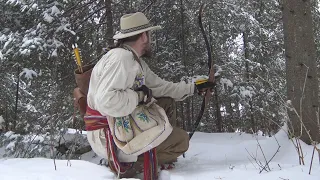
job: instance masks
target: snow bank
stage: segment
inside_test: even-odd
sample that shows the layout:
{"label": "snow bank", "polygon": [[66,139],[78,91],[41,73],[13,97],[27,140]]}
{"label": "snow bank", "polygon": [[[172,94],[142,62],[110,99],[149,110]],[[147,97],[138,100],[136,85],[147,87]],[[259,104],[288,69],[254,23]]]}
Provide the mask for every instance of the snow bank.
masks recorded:
{"label": "snow bank", "polygon": [[[298,162],[298,157],[295,148],[285,133],[281,131],[274,137],[255,136],[243,133],[196,133],[191,140],[189,149],[186,154],[186,158],[179,157],[179,159],[175,169],[170,171],[161,171],[160,176],[160,180],[210,180],[214,179],[223,180],[320,180],[320,167],[317,154],[315,156],[311,175],[308,174],[310,161],[313,148],[303,143],[301,144],[305,155],[305,161],[307,165],[301,167]],[[54,170],[53,160],[47,159],[20,159],[0,160],[0,169],[1,179],[12,180],[27,180],[31,179],[46,180],[56,179],[63,180],[86,180],[90,179],[99,180],[111,180],[115,178],[108,168],[104,166],[95,165],[99,162],[100,158],[95,156],[92,151],[82,156],[82,160],[71,160],[71,166],[68,166],[68,161],[64,160],[57,160],[57,171]],[[280,144],[280,148],[273,160],[269,165],[271,170],[270,172],[263,172],[259,175],[259,167],[255,161],[250,157],[249,153],[259,161],[265,163],[264,156],[268,160],[275,154],[278,148],[278,143]],[[257,144],[258,141],[263,151],[263,155]],[[76,133],[71,128],[68,133]]]}
{"label": "snow bank", "polygon": [[0,160],[0,169],[1,179],[8,180],[59,180],[84,180],[93,179],[91,180],[113,179],[113,175],[107,168],[102,166],[96,165],[92,163],[84,161],[77,161],[75,160],[71,161],[71,167],[67,160],[56,160],[57,171],[55,169],[53,160],[47,159],[20,159]]}

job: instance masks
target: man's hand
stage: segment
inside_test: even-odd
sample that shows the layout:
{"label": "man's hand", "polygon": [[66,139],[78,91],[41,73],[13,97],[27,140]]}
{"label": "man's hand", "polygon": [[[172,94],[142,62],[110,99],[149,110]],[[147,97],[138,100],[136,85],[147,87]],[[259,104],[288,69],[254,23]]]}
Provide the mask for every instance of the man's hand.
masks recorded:
{"label": "man's hand", "polygon": [[[138,93],[139,96],[141,93],[139,93],[139,91],[143,93],[142,97],[141,98],[143,100],[138,103],[142,103],[140,102],[144,103],[149,104],[147,103],[151,102],[152,98],[152,90],[147,87],[148,86],[142,85],[141,87],[137,89]],[[143,97],[147,96],[147,100],[145,102],[144,100],[145,98]],[[140,99],[140,97],[138,98]]]}
{"label": "man's hand", "polygon": [[215,88],[216,83],[214,82],[208,82],[207,80],[203,80],[201,81],[203,82],[199,81],[195,83],[196,90],[198,95],[204,96],[206,91],[207,91],[209,88],[212,93],[213,91],[214,86]]}

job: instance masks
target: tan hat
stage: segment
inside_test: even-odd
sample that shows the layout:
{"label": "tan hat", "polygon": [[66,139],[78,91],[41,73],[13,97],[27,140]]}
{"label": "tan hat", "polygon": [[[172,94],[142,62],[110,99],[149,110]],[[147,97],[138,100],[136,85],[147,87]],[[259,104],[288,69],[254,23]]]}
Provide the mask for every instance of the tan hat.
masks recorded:
{"label": "tan hat", "polygon": [[159,26],[152,26],[147,18],[143,13],[139,12],[136,13],[134,13],[123,15],[120,20],[120,32],[114,35],[113,38],[114,39],[121,39],[129,37],[148,31],[157,30],[162,28]]}

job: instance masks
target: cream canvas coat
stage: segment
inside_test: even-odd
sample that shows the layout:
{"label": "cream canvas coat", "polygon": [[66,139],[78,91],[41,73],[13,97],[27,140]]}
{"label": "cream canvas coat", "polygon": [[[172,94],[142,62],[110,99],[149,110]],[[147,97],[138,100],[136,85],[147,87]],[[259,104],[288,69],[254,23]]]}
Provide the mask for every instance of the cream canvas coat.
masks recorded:
{"label": "cream canvas coat", "polygon": [[[138,155],[157,146],[165,140],[170,134],[172,129],[164,110],[153,102],[149,107],[138,106],[139,101],[138,94],[135,90],[140,86],[145,85],[151,89],[154,97],[170,97],[179,102],[189,96],[193,95],[194,91],[194,83],[188,84],[184,82],[175,83],[166,81],[157,76],[148,66],[143,60],[140,60],[141,66],[134,58],[133,53],[136,53],[129,46],[125,46],[126,49],[120,48],[116,48],[111,50],[101,58],[92,71],[87,99],[88,106],[92,109],[99,111],[102,115],[107,116],[110,129],[114,138],[115,143],[119,149],[118,153],[118,157],[121,162],[132,162],[136,161]],[[106,158],[105,136],[103,130],[98,130],[87,132],[88,140],[94,152],[100,156]],[[126,127],[129,123],[129,128]]]}

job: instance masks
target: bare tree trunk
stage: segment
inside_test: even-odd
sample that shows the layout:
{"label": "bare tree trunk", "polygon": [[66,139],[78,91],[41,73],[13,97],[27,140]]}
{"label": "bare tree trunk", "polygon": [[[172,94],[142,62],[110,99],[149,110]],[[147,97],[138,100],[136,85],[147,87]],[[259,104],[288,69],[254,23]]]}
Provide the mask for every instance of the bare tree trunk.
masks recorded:
{"label": "bare tree trunk", "polygon": [[216,121],[217,130],[218,132],[222,132],[223,127],[222,124],[222,118],[220,109],[220,105],[219,101],[217,88],[215,86],[214,91],[214,100],[216,109],[216,113],[217,123]]}
{"label": "bare tree trunk", "polygon": [[16,92],[15,107],[15,111],[14,113],[15,117],[13,121],[13,125],[12,130],[15,130],[17,124],[18,118],[17,113],[18,115],[18,108],[19,92],[20,77],[19,73],[20,75],[20,67],[18,64],[17,75],[17,81]]}
{"label": "bare tree trunk", "polygon": [[11,117],[10,114],[12,114],[11,111],[9,97],[7,96],[5,100],[6,105],[5,106],[5,120],[4,118],[5,122],[5,130],[6,132],[10,130],[9,124],[10,124]]}
{"label": "bare tree trunk", "polygon": [[[186,130],[185,123],[184,109],[184,103],[182,102],[180,103],[181,107],[181,119],[182,127],[185,131]],[[180,126],[181,128],[181,125]]]}
{"label": "bare tree trunk", "polygon": [[[184,64],[185,73],[187,76],[189,75],[187,67],[186,51],[185,38],[185,30],[184,19],[184,15],[183,0],[180,0],[180,6],[181,24],[181,40],[182,38],[181,44],[182,56],[182,60]],[[191,118],[191,114],[190,109],[191,111],[190,103],[190,99],[187,99],[186,102],[186,115],[184,120],[188,121],[187,122],[187,126],[185,130],[190,131],[191,131],[192,127]]]}
{"label": "bare tree trunk", "polygon": [[8,113],[9,115],[8,110],[8,103],[6,104],[5,115],[5,132],[9,131],[9,120]]}
{"label": "bare tree trunk", "polygon": [[[98,55],[102,53],[103,45],[100,41],[101,40],[99,40],[101,35],[99,33],[93,34],[91,35],[94,36],[94,35],[96,36],[91,38],[94,39],[95,39],[97,44],[97,49],[96,47],[97,51],[96,49]],[[104,30],[104,27],[103,28]]]}
{"label": "bare tree trunk", "polygon": [[191,109],[190,104],[190,99],[189,97],[186,101],[186,113],[187,125],[187,129],[185,130],[189,131],[193,130],[192,129],[191,114],[191,110],[190,112]]}
{"label": "bare tree trunk", "polygon": [[[193,125],[194,121],[193,123],[194,117],[194,96],[192,96],[191,99],[191,122]],[[192,66],[192,78],[194,75],[194,69],[193,68],[195,67]],[[190,128],[193,129],[193,127]]]}
{"label": "bare tree trunk", "polygon": [[[216,87],[215,85],[214,90],[214,98],[213,98],[216,111],[216,122],[217,132],[222,132],[223,127],[222,118],[220,107],[221,107],[219,100],[217,85]],[[213,38],[210,34],[209,39],[210,37],[211,48],[211,52],[213,49]],[[212,31],[211,26],[211,24],[209,24],[209,32],[211,32]],[[214,63],[213,61],[212,63]]]}
{"label": "bare tree trunk", "polygon": [[111,0],[105,0],[106,10],[107,29],[106,33],[106,37],[108,46],[110,46],[114,45],[113,36],[114,32],[113,31],[113,16],[112,11]]}
{"label": "bare tree trunk", "polygon": [[233,108],[231,104],[231,100],[227,101],[229,102],[224,102],[224,105],[226,109],[226,115],[224,116],[224,120],[226,123],[225,122],[224,126],[228,133],[229,132],[234,132],[233,125],[234,119],[234,115]]}
{"label": "bare tree trunk", "polygon": [[182,59],[184,66],[185,74],[188,75],[189,75],[187,67],[186,51],[185,38],[185,32],[184,17],[183,0],[180,0],[180,6],[181,22],[181,45]]}
{"label": "bare tree trunk", "polygon": [[126,14],[130,13],[131,9],[130,3],[131,4],[130,0],[126,0],[123,2],[124,8],[124,13],[126,13]]}
{"label": "bare tree trunk", "polygon": [[[319,89],[318,85],[316,59],[316,51],[314,39],[310,0],[283,0],[283,15],[284,35],[287,81],[287,92],[288,100],[290,100],[295,111],[288,110],[288,114],[291,121],[292,122],[295,135],[299,137],[305,142],[309,144],[312,143],[309,137],[308,132],[314,141],[320,142],[320,134],[317,121],[317,114],[319,106],[318,97],[318,93]],[[307,130],[307,132],[302,125],[301,121],[303,122]]]}
{"label": "bare tree trunk", "polygon": [[[252,100],[249,100],[250,112],[250,116],[251,128],[254,133],[257,132],[256,128],[256,124],[253,113],[253,107]],[[248,32],[246,29],[246,32],[243,32],[243,39],[245,55],[245,59],[249,59],[249,55],[248,42]],[[246,61],[245,65],[246,69],[246,80],[248,84],[250,81],[250,77],[249,73],[250,73],[249,67],[249,63]]]}
{"label": "bare tree trunk", "polygon": [[183,4],[183,0],[180,0],[180,5],[181,21],[181,36],[182,40],[181,43],[182,55],[182,59],[184,63],[185,72],[187,73],[186,63],[185,48],[185,39],[184,32],[185,34],[184,20],[184,16],[183,11],[184,13]]}

